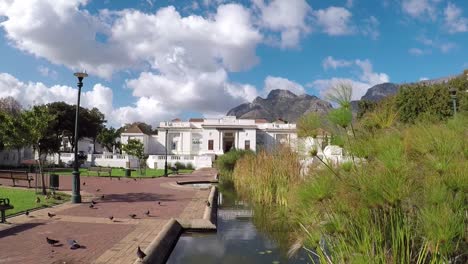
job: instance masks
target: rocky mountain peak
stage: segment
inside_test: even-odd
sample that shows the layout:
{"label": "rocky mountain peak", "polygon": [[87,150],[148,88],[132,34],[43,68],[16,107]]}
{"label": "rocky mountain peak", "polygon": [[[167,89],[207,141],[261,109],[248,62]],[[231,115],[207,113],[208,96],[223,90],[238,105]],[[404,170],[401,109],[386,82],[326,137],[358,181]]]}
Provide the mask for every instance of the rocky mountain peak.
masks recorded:
{"label": "rocky mountain peak", "polygon": [[272,90],[271,90],[267,97],[267,99],[288,98],[296,98],[297,96],[297,95],[288,90],[276,89]]}

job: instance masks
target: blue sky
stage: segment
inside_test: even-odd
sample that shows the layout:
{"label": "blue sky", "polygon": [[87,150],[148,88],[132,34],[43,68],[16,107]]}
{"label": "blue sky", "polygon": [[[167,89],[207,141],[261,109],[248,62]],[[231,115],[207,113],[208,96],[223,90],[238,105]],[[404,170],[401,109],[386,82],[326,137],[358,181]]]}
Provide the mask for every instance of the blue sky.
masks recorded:
{"label": "blue sky", "polygon": [[306,93],[322,96],[337,82],[350,82],[354,88],[353,98],[360,98],[370,86],[387,81],[399,83],[429,79],[461,73],[468,65],[468,0],[386,0],[380,1],[358,0],[309,1],[299,0],[251,0],[239,1],[205,0],[194,1],[156,0],[127,1],[121,0],[40,0],[20,1],[0,0],[0,97],[13,96],[25,106],[56,101],[76,102],[76,80],[72,73],[85,68],[90,75],[83,89],[83,106],[96,107],[105,113],[110,125],[115,126],[134,121],[144,121],[154,125],[159,121],[180,117],[184,118],[203,115],[208,117],[222,115],[232,107],[260,96],[265,96],[271,89],[288,89],[296,93]]}

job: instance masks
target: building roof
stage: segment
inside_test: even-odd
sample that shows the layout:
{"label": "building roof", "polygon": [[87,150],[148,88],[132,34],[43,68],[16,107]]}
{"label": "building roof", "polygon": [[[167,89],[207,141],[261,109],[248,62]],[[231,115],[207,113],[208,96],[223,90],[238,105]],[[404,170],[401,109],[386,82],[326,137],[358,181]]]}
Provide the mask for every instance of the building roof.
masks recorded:
{"label": "building roof", "polygon": [[287,122],[280,118],[275,121],[272,123],[279,124],[286,124]]}
{"label": "building roof", "polygon": [[255,122],[256,124],[261,123],[268,123],[268,120],[264,119],[255,119]]}
{"label": "building roof", "polygon": [[135,133],[144,134],[144,133],[141,129],[137,124],[134,124],[130,126],[131,127],[126,128],[124,132],[122,133]]}
{"label": "building roof", "polygon": [[204,122],[204,118],[191,118],[190,117],[189,122]]}
{"label": "building roof", "polygon": [[181,122],[181,119],[177,118],[173,119],[172,118],[171,122]]}

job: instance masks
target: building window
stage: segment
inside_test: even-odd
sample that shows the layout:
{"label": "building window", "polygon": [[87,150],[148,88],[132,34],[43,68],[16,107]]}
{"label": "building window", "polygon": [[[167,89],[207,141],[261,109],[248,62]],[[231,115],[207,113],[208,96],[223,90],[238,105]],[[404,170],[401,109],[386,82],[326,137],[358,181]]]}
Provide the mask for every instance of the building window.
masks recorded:
{"label": "building window", "polygon": [[245,143],[245,150],[250,150],[250,140],[246,140]]}
{"label": "building window", "polygon": [[172,142],[171,150],[172,148],[172,150],[176,150],[177,148],[177,142]]}
{"label": "building window", "polygon": [[214,148],[214,141],[212,140],[208,140],[208,150],[213,150]]}

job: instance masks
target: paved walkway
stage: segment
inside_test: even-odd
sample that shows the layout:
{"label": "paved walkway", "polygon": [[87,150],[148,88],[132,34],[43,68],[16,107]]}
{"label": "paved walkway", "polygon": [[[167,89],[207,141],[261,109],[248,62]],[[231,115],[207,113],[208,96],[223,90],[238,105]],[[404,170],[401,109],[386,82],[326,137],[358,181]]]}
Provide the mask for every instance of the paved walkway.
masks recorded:
{"label": "paved walkway", "polygon": [[[145,179],[137,180],[121,178],[121,180],[95,177],[82,177],[81,182],[86,184],[82,188],[82,193],[87,194],[83,198],[83,204],[76,205],[68,203],[52,208],[32,212],[29,218],[23,215],[7,219],[11,224],[7,225],[0,224],[0,264],[7,263],[39,264],[44,263],[132,263],[136,258],[136,249],[139,244],[143,250],[156,236],[170,218],[195,219],[203,218],[205,202],[209,195],[209,190],[194,189],[185,187],[176,187],[175,182],[185,180],[212,180],[217,172],[213,169],[202,169],[187,175],[172,176],[167,178]],[[61,191],[71,191],[71,176],[60,176]],[[71,250],[66,242],[71,239],[77,240],[84,248]],[[54,247],[46,244],[46,237],[60,240],[63,245]],[[96,201],[95,209],[89,208],[91,198]],[[0,180],[1,185],[11,185],[11,181]],[[50,219],[47,215],[48,211],[57,215]],[[137,218],[133,219],[128,214],[136,214]],[[151,211],[149,217],[144,214],[147,210]],[[114,216],[114,221],[109,220],[109,216]]]}

